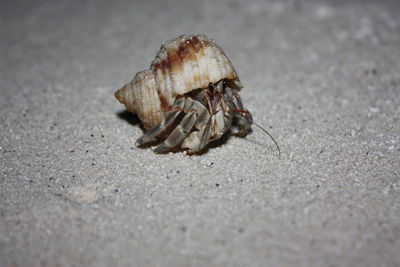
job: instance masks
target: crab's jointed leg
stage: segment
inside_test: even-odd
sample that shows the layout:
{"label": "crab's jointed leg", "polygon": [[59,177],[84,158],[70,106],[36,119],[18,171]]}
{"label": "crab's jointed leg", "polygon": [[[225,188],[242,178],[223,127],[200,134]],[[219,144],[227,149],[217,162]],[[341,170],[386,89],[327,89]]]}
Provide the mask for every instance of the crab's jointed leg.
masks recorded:
{"label": "crab's jointed leg", "polygon": [[[137,140],[137,145],[142,145],[156,141],[158,137],[164,135],[166,130],[171,126],[176,124],[177,125],[168,135],[165,140],[154,149],[155,152],[162,153],[180,145],[182,142],[182,147],[189,149],[189,152],[196,152],[202,149],[208,144],[210,137],[210,113],[202,103],[189,97],[178,98],[173,106],[171,111],[160,124],[145,134]],[[181,114],[185,114],[181,120]]]}
{"label": "crab's jointed leg", "polygon": [[193,131],[190,135],[186,137],[182,144],[182,148],[187,148],[189,154],[195,153],[203,149],[209,142],[211,134],[211,127],[213,120],[214,122],[213,117],[209,117],[207,122],[208,123],[201,127],[199,131]]}
{"label": "crab's jointed leg", "polygon": [[178,125],[166,139],[163,143],[157,146],[154,151],[158,153],[166,152],[172,148],[177,146],[182,143],[182,148],[189,148],[189,153],[198,151],[202,149],[208,142],[209,137],[207,135],[209,130],[207,130],[210,118],[210,114],[203,104],[200,103],[200,102],[189,97],[186,97],[184,106],[183,111],[186,115]]}
{"label": "crab's jointed leg", "polygon": [[187,113],[177,126],[165,140],[154,149],[154,152],[158,153],[162,153],[167,151],[171,149],[172,148],[177,147],[190,132],[194,125],[197,119],[197,114],[195,113]]}
{"label": "crab's jointed leg", "polygon": [[172,111],[170,111],[161,123],[157,126],[149,131],[141,137],[136,141],[136,145],[139,146],[156,141],[159,136],[164,133],[164,131],[172,125],[183,111],[183,109],[185,104],[185,100],[184,98],[180,98],[175,101],[175,102],[172,108]]}
{"label": "crab's jointed leg", "polygon": [[210,84],[208,91],[201,91],[197,94],[191,96],[187,95],[177,99],[169,112],[159,125],[149,131],[136,141],[138,146],[150,143],[165,138],[154,150],[157,153],[161,153],[166,152],[176,147],[181,147],[187,149],[189,153],[195,153],[204,149],[209,142],[214,141],[218,139],[231,128],[233,118],[236,119],[239,130],[239,134],[243,135],[247,134],[252,124],[252,117],[249,111],[243,107],[242,101],[236,90],[228,87],[225,88],[225,83],[222,81],[215,85]]}
{"label": "crab's jointed leg", "polygon": [[239,130],[238,134],[243,136],[246,135],[249,131],[253,122],[252,116],[250,112],[246,109],[244,108],[240,97],[234,89],[226,88],[226,94],[224,95],[224,99],[229,107],[231,109],[234,114]]}

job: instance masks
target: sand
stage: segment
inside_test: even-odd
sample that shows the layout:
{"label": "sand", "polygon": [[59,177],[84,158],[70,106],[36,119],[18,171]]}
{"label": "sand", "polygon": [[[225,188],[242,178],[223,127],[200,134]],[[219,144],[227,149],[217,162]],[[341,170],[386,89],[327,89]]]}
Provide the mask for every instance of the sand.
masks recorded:
{"label": "sand", "polygon": [[[0,204],[0,266],[400,266],[400,5],[398,1],[161,1],[2,1],[0,8],[0,91]],[[282,150],[282,157],[278,158],[275,146],[263,132],[256,128],[245,138],[228,136],[201,155],[189,156],[184,153],[156,154],[150,149],[139,149],[133,143],[144,133],[136,116],[127,113],[112,93],[130,80],[136,72],[148,68],[162,42],[185,33],[206,33],[222,47],[232,61],[245,87],[241,93],[244,104],[252,113],[255,121],[267,129],[277,140]]]}

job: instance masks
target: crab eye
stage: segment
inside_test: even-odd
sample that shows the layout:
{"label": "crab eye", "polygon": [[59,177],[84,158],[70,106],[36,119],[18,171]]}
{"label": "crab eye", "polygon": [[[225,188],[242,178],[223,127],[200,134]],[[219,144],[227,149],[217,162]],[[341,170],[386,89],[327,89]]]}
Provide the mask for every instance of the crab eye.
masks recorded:
{"label": "crab eye", "polygon": [[227,84],[225,80],[223,80],[222,85],[222,91],[225,95],[226,91]]}

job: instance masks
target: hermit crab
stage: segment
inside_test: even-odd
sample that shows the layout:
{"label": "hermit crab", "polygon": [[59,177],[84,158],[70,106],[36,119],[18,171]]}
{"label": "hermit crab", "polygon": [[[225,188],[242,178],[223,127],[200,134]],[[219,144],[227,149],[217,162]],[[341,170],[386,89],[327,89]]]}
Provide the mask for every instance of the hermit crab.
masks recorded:
{"label": "hermit crab", "polygon": [[172,150],[186,150],[191,154],[200,152],[211,142],[217,140],[232,127],[233,120],[238,128],[238,134],[245,136],[248,133],[253,122],[251,113],[243,107],[242,101],[238,93],[243,87],[232,64],[222,49],[204,34],[197,35],[182,35],[175,39],[164,42],[151,64],[150,69],[137,73],[133,80],[115,92],[115,96],[129,111],[137,114],[147,132],[135,142],[140,146],[157,144],[154,150],[157,153],[163,153]]}

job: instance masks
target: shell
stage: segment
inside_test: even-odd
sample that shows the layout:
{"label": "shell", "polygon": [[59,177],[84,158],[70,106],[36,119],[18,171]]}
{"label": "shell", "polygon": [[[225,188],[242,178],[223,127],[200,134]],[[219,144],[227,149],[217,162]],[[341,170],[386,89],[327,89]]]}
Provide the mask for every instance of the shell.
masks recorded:
{"label": "shell", "polygon": [[232,64],[225,54],[223,50],[204,34],[197,35],[182,35],[175,39],[164,42],[153,61],[149,70],[145,70],[136,74],[132,81],[126,84],[114,94],[115,96],[130,112],[137,113],[147,131],[160,123],[175,101],[178,96],[186,94],[196,89],[208,87],[210,83],[216,83],[223,79],[228,80],[233,88],[239,90],[243,87]]}

